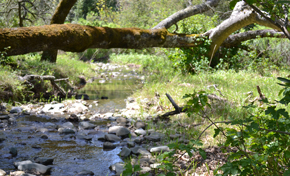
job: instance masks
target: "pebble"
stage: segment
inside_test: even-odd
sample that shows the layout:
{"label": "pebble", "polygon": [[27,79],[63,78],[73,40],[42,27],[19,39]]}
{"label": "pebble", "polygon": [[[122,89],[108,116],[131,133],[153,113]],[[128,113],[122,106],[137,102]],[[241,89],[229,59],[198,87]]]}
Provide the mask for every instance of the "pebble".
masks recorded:
{"label": "pebble", "polygon": [[94,176],[95,174],[91,171],[85,170],[83,170],[79,172],[76,176]]}
{"label": "pebble", "polygon": [[12,110],[11,108],[10,113],[21,113],[22,112],[22,108],[20,107],[12,107]]}
{"label": "pebble", "polygon": [[16,157],[18,153],[17,149],[15,147],[11,147],[9,151],[9,153],[13,156],[11,157]]}
{"label": "pebble", "polygon": [[129,148],[125,147],[124,146],[119,154],[119,156],[124,158],[128,157],[131,153],[132,152]]}
{"label": "pebble", "polygon": [[0,176],[5,176],[6,174],[6,172],[4,170],[0,169]]}
{"label": "pebble", "polygon": [[118,129],[117,128],[116,135],[118,136],[125,137],[129,135],[130,134],[130,130],[126,129],[128,128],[122,127]]}
{"label": "pebble", "polygon": [[116,163],[110,166],[110,168],[111,170],[116,172],[116,175],[121,175],[122,173],[125,169],[124,168],[125,164],[121,162],[117,162],[119,163]]}
{"label": "pebble", "polygon": [[156,147],[152,147],[150,150],[151,153],[157,153],[164,152],[168,152],[169,151],[169,147],[167,146],[160,146]]}
{"label": "pebble", "polygon": [[143,129],[147,128],[146,127],[146,124],[145,123],[141,121],[136,121],[138,122],[135,122],[134,126],[138,129],[142,128]]}
{"label": "pebble", "polygon": [[117,145],[110,142],[104,142],[103,145],[103,149],[114,149],[118,146]]}
{"label": "pebble", "polygon": [[53,158],[42,157],[38,157],[34,159],[35,162],[40,164],[47,165],[52,165],[54,160]]}
{"label": "pebble", "polygon": [[112,134],[105,134],[104,139],[105,137],[105,140],[112,142],[120,141],[122,139],[116,135]]}
{"label": "pebble", "polygon": [[140,128],[134,131],[137,135],[146,135],[146,131],[144,129]]}

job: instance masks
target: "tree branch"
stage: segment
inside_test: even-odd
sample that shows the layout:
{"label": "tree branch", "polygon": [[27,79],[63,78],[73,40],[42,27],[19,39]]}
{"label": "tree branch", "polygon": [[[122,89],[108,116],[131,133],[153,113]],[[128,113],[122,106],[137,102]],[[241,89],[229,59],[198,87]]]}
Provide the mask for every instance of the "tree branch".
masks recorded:
{"label": "tree branch", "polygon": [[210,7],[215,7],[219,4],[220,0],[207,0],[206,2],[198,5],[193,6],[189,6],[186,8],[175,13],[162,21],[157,25],[152,29],[160,29],[164,28],[167,29],[171,27],[171,26],[175,24],[179,21],[192,16],[198,14],[202,13],[211,9]]}
{"label": "tree branch", "polygon": [[252,39],[268,37],[279,38],[286,38],[285,34],[283,32],[279,32],[275,30],[271,29],[266,29],[264,30],[249,31],[245,32],[231,35],[222,43],[222,46],[227,47],[233,47],[239,45],[241,42]]}
{"label": "tree branch", "polygon": [[31,85],[32,84],[28,81],[35,79],[42,80],[49,80],[54,88],[61,93],[61,94],[64,98],[66,96],[66,92],[63,90],[65,89],[63,89],[55,83],[55,77],[53,76],[47,75],[43,76],[37,75],[26,75],[23,77],[19,77],[21,81],[25,81],[29,84]]}
{"label": "tree branch", "polygon": [[245,3],[251,7],[251,8],[265,19],[274,25],[282,31],[283,31],[283,32],[290,41],[290,35],[286,28],[284,27],[282,27],[284,26],[278,23],[282,23],[280,21],[278,22],[273,20],[262,12],[262,11],[253,5],[247,3],[246,0],[244,0]]}

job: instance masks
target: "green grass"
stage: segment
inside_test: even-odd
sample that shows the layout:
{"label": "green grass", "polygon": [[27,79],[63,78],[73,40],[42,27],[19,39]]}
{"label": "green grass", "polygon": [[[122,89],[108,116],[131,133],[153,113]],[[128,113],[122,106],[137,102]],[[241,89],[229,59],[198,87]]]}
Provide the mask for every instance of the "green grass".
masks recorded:
{"label": "green grass", "polygon": [[[276,100],[280,98],[278,94],[281,87],[277,84],[278,80],[275,78],[279,76],[286,77],[290,72],[288,71],[268,71],[267,76],[262,76],[258,72],[243,70],[237,72],[232,70],[227,71],[223,70],[208,72],[204,72],[194,75],[182,75],[179,71],[172,68],[171,63],[165,56],[156,56],[140,54],[132,54],[128,55],[111,55],[112,62],[124,64],[132,63],[142,65],[141,70],[140,71],[147,76],[147,77],[144,87],[133,95],[137,100],[137,102],[141,102],[142,99],[147,98],[150,100],[154,100],[155,93],[158,92],[160,96],[158,104],[162,106],[163,110],[158,112],[162,114],[169,111],[174,111],[173,107],[165,95],[165,93],[169,93],[179,106],[183,106],[186,100],[182,98],[185,94],[192,93],[195,91],[204,90],[208,93],[217,95],[228,100],[231,104],[218,104],[210,109],[207,114],[210,118],[216,121],[222,121],[227,120],[230,118],[243,118],[249,114],[242,106],[247,105],[248,92],[253,91],[253,96],[249,99],[251,100],[259,96],[256,87],[260,86],[262,93],[270,100]],[[151,124],[152,128],[161,129],[166,133],[172,133],[172,128],[177,132],[182,133],[191,138],[196,138],[199,134],[210,122],[196,115],[188,117],[184,114],[171,116],[173,126],[170,128],[165,127],[163,121],[155,126]],[[214,128],[212,127],[203,135],[203,139],[206,143],[206,145],[216,145],[223,140],[219,139],[214,141],[212,137]],[[153,105],[148,108],[142,108],[142,111],[151,114],[159,113],[155,110],[157,105]],[[196,127],[185,128],[178,125],[178,123],[189,125],[192,124],[203,123],[203,125]],[[224,97],[221,96],[213,87],[208,90],[208,86],[212,85],[217,84]],[[223,123],[221,126],[225,126]]]}
{"label": "green grass", "polygon": [[[72,53],[60,54],[58,56],[57,63],[52,63],[44,61],[45,62],[40,62],[41,55],[37,53],[29,54],[11,57],[10,59],[12,63],[4,66],[2,64],[0,67],[0,92],[5,91],[9,91],[13,93],[14,100],[22,101],[23,95],[25,91],[27,91],[23,83],[19,81],[18,77],[27,75],[51,75],[56,77],[56,79],[63,78],[68,78],[72,84],[76,83],[78,80],[78,76],[83,75],[88,78],[95,76],[95,72],[94,71],[89,63],[85,63],[79,60],[77,54]],[[45,86],[51,86],[49,81],[45,81]]]}

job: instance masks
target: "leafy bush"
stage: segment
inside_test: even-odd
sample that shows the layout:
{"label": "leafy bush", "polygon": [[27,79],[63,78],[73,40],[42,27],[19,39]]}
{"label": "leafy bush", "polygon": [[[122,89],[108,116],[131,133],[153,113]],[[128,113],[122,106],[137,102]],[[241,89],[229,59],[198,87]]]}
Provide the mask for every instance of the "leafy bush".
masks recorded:
{"label": "leafy bush", "polygon": [[234,127],[225,128],[217,127],[215,137],[220,132],[226,133],[226,139],[225,146],[230,146],[238,148],[238,152],[234,153],[231,153],[226,164],[219,168],[224,173],[219,175],[262,175],[283,175],[285,176],[290,174],[290,130],[290,121],[288,104],[290,103],[290,80],[283,78],[277,78],[285,84],[279,84],[285,87],[280,92],[284,97],[279,101],[273,102],[269,102],[266,98],[262,98],[261,103],[265,103],[259,107],[252,105],[250,105],[244,108],[253,109],[253,107],[256,111],[244,119],[238,119],[232,120],[230,124],[234,126]]}
{"label": "leafy bush", "polygon": [[210,41],[206,39],[203,46],[192,48],[181,48],[175,49],[175,52],[169,52],[168,55],[169,59],[173,62],[173,66],[176,70],[180,70],[183,74],[190,73],[197,73],[203,71],[207,71],[210,67],[210,61],[208,57],[206,57],[206,53],[207,53],[209,49]]}
{"label": "leafy bush", "polygon": [[[208,56],[209,49],[211,41],[209,40],[204,40],[202,45],[192,48],[181,48],[169,51],[167,54],[169,58],[173,63],[173,65],[176,69],[180,70],[184,73],[198,73],[204,71],[212,70],[214,67],[219,69],[223,68],[230,69],[237,69],[241,66],[237,63],[240,63],[240,56],[238,56],[239,48],[220,48],[217,54],[213,56]],[[211,16],[208,16],[201,14],[185,19],[177,24],[180,26],[180,33],[185,33],[194,34],[203,33],[215,27],[218,23],[218,15],[215,14]],[[169,30],[173,30],[172,26]]]}

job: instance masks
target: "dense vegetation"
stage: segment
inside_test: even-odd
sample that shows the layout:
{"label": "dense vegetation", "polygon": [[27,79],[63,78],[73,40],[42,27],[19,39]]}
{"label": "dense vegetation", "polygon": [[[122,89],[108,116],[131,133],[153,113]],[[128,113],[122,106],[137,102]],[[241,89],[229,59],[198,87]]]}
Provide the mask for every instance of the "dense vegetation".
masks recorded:
{"label": "dense vegetation", "polygon": [[[278,78],[284,83],[281,93],[276,77],[288,77],[290,73],[289,68],[290,61],[289,52],[290,43],[288,39],[260,38],[246,41],[235,47],[229,48],[221,47],[215,55],[218,61],[213,63],[211,58],[207,57],[209,41],[205,42],[203,46],[194,48],[180,48],[172,49],[152,48],[140,50],[126,49],[89,49],[82,53],[64,53],[60,54],[56,63],[40,62],[41,53],[34,53],[20,56],[6,57],[3,51],[0,56],[0,99],[0,103],[4,101],[3,92],[11,91],[13,95],[6,101],[12,103],[16,101],[33,101],[34,97],[28,93],[27,88],[18,78],[27,74],[44,75],[52,75],[58,78],[69,77],[71,81],[76,82],[78,75],[84,75],[89,78],[93,76],[93,72],[90,68],[90,62],[84,62],[80,60],[92,61],[104,56],[109,56],[109,61],[121,64],[133,63],[142,65],[140,72],[149,76],[142,90],[135,92],[134,96],[139,100],[145,97],[153,99],[155,92],[159,92],[161,96],[160,101],[163,111],[168,111],[172,109],[164,93],[169,93],[179,105],[185,104],[189,111],[188,116],[178,115],[171,118],[171,124],[183,124],[202,123],[202,128],[176,128],[177,132],[187,135],[192,139],[191,145],[183,146],[176,143],[171,145],[172,152],[162,154],[159,158],[164,167],[160,168],[165,174],[169,175],[176,171],[173,164],[175,151],[187,151],[190,156],[192,150],[197,151],[203,154],[202,148],[212,145],[238,147],[238,152],[231,154],[226,165],[220,167],[222,175],[289,175],[290,160],[289,115],[289,79]],[[136,1],[122,0],[79,0],[67,16],[66,22],[94,26],[151,28],[173,13],[189,5],[187,0],[140,0]],[[0,5],[0,27],[38,26],[50,23],[49,19],[57,5],[58,1],[17,1],[1,0]],[[228,1],[222,1],[216,9],[202,14],[196,15],[178,22],[178,33],[203,33],[216,26],[229,16],[231,10]],[[208,94],[216,94],[226,99],[230,103],[222,104],[208,104]],[[247,31],[251,29],[266,29],[258,25],[251,25],[235,32],[237,33]],[[265,97],[257,101],[251,101],[256,97],[260,97],[256,89],[257,84],[261,89]],[[213,125],[201,139],[197,137],[209,124]],[[142,110],[147,113],[154,114],[158,111],[154,107]],[[128,163],[126,173],[130,174],[135,170]],[[221,94],[211,86],[217,84]],[[175,25],[168,30],[173,32],[177,29]],[[192,2],[193,5],[202,2],[197,0]],[[164,123],[151,126],[158,128]],[[18,13],[19,8],[22,9],[20,17]],[[214,123],[217,121],[224,121],[225,123]],[[166,130],[170,135],[171,129]],[[245,94],[252,91],[252,95]],[[216,137],[208,139],[210,135]],[[270,12],[279,14],[274,10]]]}

